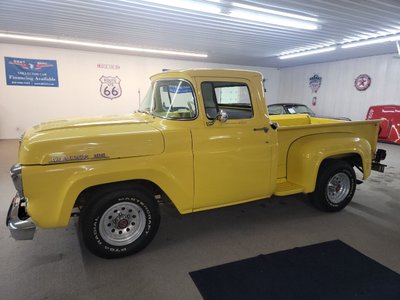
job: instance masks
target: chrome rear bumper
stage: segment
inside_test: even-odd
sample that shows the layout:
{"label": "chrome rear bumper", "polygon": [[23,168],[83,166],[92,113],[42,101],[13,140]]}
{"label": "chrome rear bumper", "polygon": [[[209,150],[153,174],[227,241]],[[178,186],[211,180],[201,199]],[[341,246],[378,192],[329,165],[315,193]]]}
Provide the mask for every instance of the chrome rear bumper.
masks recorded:
{"label": "chrome rear bumper", "polygon": [[383,173],[387,165],[381,164],[380,161],[384,160],[386,157],[386,150],[380,149],[378,149],[372,162],[371,169],[375,171],[381,172]]}
{"label": "chrome rear bumper", "polygon": [[17,194],[12,201],[7,215],[6,224],[10,231],[12,237],[17,240],[32,240],[34,236],[36,230],[36,226],[33,222],[30,217],[26,216],[25,207],[21,204],[25,203]]}

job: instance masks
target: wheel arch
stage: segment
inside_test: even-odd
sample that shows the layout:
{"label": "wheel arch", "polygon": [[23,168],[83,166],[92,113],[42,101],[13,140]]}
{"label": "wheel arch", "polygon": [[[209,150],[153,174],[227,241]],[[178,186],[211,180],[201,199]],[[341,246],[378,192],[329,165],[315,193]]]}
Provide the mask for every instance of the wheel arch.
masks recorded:
{"label": "wheel arch", "polygon": [[133,180],[128,180],[112,182],[90,186],[81,191],[76,200],[73,207],[83,207],[87,205],[91,200],[104,193],[108,193],[116,190],[123,189],[139,189],[144,191],[150,194],[156,200],[167,197],[169,199],[167,195],[162,188],[151,180],[143,179],[131,179]]}
{"label": "wheel arch", "polygon": [[304,192],[309,193],[314,192],[319,171],[326,161],[331,160],[345,160],[353,166],[357,166],[362,170],[364,180],[371,174],[371,145],[366,139],[360,138],[354,135],[342,133],[343,134],[325,134],[308,136],[295,141],[288,150],[287,163],[287,180],[300,185],[304,187]]}

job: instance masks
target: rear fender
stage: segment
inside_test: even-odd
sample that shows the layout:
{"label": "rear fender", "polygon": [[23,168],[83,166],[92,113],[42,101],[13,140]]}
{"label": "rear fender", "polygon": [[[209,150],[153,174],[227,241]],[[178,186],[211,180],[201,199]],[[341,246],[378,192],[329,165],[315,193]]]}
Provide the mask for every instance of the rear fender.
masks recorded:
{"label": "rear fender", "polygon": [[366,179],[371,174],[371,146],[367,139],[358,137],[353,134],[345,133],[334,133],[330,134],[317,134],[304,137],[297,140],[289,147],[287,161],[287,181],[303,186],[305,193],[310,193],[314,191],[320,166],[323,161],[328,158],[339,159],[344,159],[345,157],[357,155],[361,159],[363,171],[363,179]]}

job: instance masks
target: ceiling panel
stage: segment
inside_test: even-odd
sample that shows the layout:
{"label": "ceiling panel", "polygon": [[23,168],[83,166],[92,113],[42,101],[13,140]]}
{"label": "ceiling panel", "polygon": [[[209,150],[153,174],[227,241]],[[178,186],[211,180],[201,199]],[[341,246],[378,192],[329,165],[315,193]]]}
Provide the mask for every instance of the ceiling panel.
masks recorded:
{"label": "ceiling panel", "polygon": [[[381,1],[373,0],[338,0],[334,1],[316,0],[297,1],[293,0],[249,1],[234,1],[239,3],[316,17],[319,21],[320,28],[316,30],[301,30],[235,20],[226,16],[209,14],[141,1],[127,0],[33,0],[29,1],[17,0],[12,1],[0,0],[0,32],[5,32],[55,37],[113,44],[128,46],[207,53],[209,58],[197,58],[201,60],[220,63],[278,67],[285,67],[372,55],[394,53],[398,50],[393,42],[385,44],[349,49],[339,49],[333,52],[287,60],[281,60],[276,57],[284,51],[324,44],[340,44],[347,38],[353,38],[383,31],[395,33],[400,32],[400,1],[392,0]],[[232,1],[222,1],[220,5],[229,8]]]}

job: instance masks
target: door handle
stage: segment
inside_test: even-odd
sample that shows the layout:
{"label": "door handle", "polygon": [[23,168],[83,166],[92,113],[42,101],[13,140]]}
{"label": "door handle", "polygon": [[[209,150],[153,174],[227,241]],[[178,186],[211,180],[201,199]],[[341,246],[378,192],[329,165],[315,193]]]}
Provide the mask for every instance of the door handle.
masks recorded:
{"label": "door handle", "polygon": [[255,128],[252,130],[257,131],[264,131],[266,134],[269,130],[269,128],[267,127],[263,127],[261,128]]}

